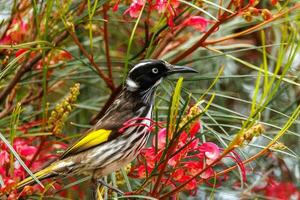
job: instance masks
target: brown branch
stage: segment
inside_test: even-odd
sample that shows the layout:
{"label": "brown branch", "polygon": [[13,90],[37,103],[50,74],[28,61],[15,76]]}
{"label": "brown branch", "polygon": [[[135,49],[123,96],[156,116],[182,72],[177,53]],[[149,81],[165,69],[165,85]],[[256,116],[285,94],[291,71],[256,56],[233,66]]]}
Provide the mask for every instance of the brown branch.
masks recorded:
{"label": "brown branch", "polygon": [[111,79],[105,75],[103,71],[101,69],[95,62],[93,58],[85,49],[74,32],[70,29],[68,29],[68,31],[73,40],[83,54],[89,61],[96,70],[101,78],[102,78],[108,87],[113,91],[115,90],[115,87]]}
{"label": "brown branch", "polygon": [[216,159],[211,163],[208,165],[207,165],[196,174],[186,181],[177,187],[173,190],[164,194],[161,194],[163,195],[158,198],[161,199],[169,199],[167,198],[179,192],[184,189],[185,186],[194,179],[196,179],[198,177],[207,170],[212,167],[217,163],[220,161],[228,154],[233,150],[234,150],[235,147],[230,147],[232,148],[225,149],[223,153]]}
{"label": "brown branch", "polygon": [[[29,60],[22,65],[21,65],[19,69],[16,73],[12,80],[10,81],[5,89],[1,91],[0,96],[0,102],[4,100],[10,92],[16,85],[20,80],[24,74],[30,70],[34,65],[38,63],[38,61],[42,59],[42,53],[37,53],[35,57]],[[54,38],[53,42],[53,46],[56,46],[61,42],[68,36],[67,31],[64,31],[62,34]],[[45,50],[47,55],[51,49],[46,49],[48,50]]]}
{"label": "brown branch", "polygon": [[225,13],[221,15],[219,19],[219,21],[215,22],[215,23],[200,39],[192,46],[184,52],[176,57],[170,62],[173,64],[174,64],[180,61],[192,53],[201,46],[203,46],[204,41],[214,32],[218,29],[221,24],[228,20],[237,15],[237,13],[233,14],[229,16],[226,15],[228,15],[227,12],[223,12]]}
{"label": "brown branch", "polygon": [[225,41],[226,40],[232,39],[237,37],[249,34],[260,28],[269,23],[276,20],[281,17],[290,12],[298,8],[300,8],[300,3],[296,4],[294,6],[275,15],[271,18],[250,28],[240,32],[236,33],[220,38],[211,40],[204,42],[203,41],[203,46],[210,45],[208,44],[213,44]]}
{"label": "brown branch", "polygon": [[[37,95],[33,96],[33,92],[31,92],[25,97],[20,101],[20,104],[23,106],[30,103],[31,102],[42,97],[43,93],[43,90],[41,89],[37,92],[34,93]],[[13,111],[16,106],[17,105],[9,107],[5,106],[7,107],[2,111],[0,113],[0,118],[2,118],[8,115]]]}

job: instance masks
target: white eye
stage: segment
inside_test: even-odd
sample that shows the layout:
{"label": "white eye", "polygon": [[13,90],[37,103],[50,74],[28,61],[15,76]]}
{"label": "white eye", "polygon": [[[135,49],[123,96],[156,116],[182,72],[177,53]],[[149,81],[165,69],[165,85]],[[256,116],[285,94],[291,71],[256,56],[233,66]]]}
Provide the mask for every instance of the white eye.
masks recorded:
{"label": "white eye", "polygon": [[152,68],[152,72],[155,74],[156,74],[160,71],[156,68]]}

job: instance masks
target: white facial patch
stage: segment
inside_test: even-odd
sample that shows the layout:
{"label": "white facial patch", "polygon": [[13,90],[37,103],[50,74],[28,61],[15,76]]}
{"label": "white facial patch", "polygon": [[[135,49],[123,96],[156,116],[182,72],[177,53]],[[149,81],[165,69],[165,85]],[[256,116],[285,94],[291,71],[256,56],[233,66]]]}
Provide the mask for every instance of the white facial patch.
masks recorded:
{"label": "white facial patch", "polygon": [[128,77],[126,81],[126,85],[127,85],[129,90],[132,91],[136,91],[139,87],[139,86],[136,82],[129,78]]}

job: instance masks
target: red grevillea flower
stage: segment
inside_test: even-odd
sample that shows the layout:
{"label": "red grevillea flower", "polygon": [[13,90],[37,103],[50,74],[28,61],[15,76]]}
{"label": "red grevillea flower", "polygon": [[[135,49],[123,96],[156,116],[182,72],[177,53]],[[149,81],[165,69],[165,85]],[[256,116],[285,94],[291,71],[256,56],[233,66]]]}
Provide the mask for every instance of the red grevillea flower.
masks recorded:
{"label": "red grevillea flower", "polygon": [[125,14],[129,13],[129,15],[133,18],[137,18],[139,16],[140,12],[141,11],[143,6],[146,2],[143,0],[133,0],[130,6],[129,7],[124,13]]}
{"label": "red grevillea flower", "polygon": [[[61,63],[66,60],[71,60],[73,57],[71,53],[67,51],[53,51],[53,52],[45,57],[44,62],[48,65],[53,65],[59,63]],[[27,52],[28,51],[30,50],[26,49],[20,49],[15,52],[15,56],[18,57]],[[43,68],[43,61],[41,60],[36,64],[35,69],[40,70]],[[32,51],[29,55],[29,60],[33,59],[36,55],[36,52]],[[25,61],[25,58],[23,58],[19,60],[19,63],[21,63]]]}
{"label": "red grevillea flower", "polygon": [[183,22],[183,26],[190,26],[201,32],[205,32],[209,23],[211,23],[211,21],[203,17],[199,16],[192,16],[190,17]]}
{"label": "red grevillea flower", "polygon": [[[157,134],[157,142],[158,142],[157,145],[158,149],[161,149],[165,147],[166,143],[166,128],[163,128],[159,130]],[[156,139],[154,136],[153,139],[153,146],[156,146]]]}
{"label": "red grevillea flower", "polygon": [[264,186],[262,187],[255,187],[253,190],[253,192],[260,192],[266,196],[273,199],[287,200],[294,199],[300,199],[300,190],[298,189],[297,188],[295,184],[290,182],[280,182],[276,180],[276,179],[272,177],[268,177]]}
{"label": "red grevillea flower", "polygon": [[179,7],[180,3],[178,0],[156,0],[155,5],[154,5],[156,9],[157,9],[159,13],[163,13],[167,11],[172,12],[174,11],[171,9],[175,9]]}
{"label": "red grevillea flower", "polygon": [[211,142],[205,142],[207,143],[203,143],[200,147],[200,152],[204,153],[207,163],[208,164],[210,164],[219,157],[220,154],[219,147],[215,144]]}
{"label": "red grevillea flower", "polygon": [[[5,150],[0,150],[1,151],[0,154],[0,166],[2,166],[7,163],[9,162],[9,153]],[[1,174],[1,170],[0,172]]]}
{"label": "red grevillea flower", "polygon": [[28,25],[28,24],[18,17],[16,18],[14,18],[8,30],[5,35],[1,38],[0,39],[0,44],[8,44],[19,43],[23,41],[28,33],[29,26]]}
{"label": "red grevillea flower", "polygon": [[[64,149],[68,146],[66,144],[59,142],[46,141],[43,145],[43,148],[39,149],[38,144],[35,138],[26,138],[16,137],[13,142],[13,146],[16,151],[25,163],[32,171],[36,171],[40,169],[51,161],[52,159],[57,158],[56,149]],[[13,163],[10,162],[9,152],[7,146],[2,142],[0,142],[0,174],[4,182],[4,186],[0,186],[0,192],[9,192],[11,195],[8,197],[12,199],[17,199],[21,196],[25,196],[34,192],[39,192],[43,189],[37,185],[31,187],[26,189],[24,188],[23,192],[19,193],[12,189],[15,184],[22,179],[26,177],[27,173],[17,160],[14,157]],[[29,125],[25,124],[18,129],[24,131],[25,128],[36,123],[29,123]],[[11,172],[11,168],[15,169]],[[36,158],[33,160],[34,156]]]}
{"label": "red grevillea flower", "polygon": [[[198,184],[204,182],[200,180],[211,178],[214,174],[214,170],[210,168],[203,170],[205,166],[209,165],[219,157],[220,153],[219,147],[215,144],[211,142],[207,142],[200,144],[200,140],[195,136],[201,128],[201,125],[200,121],[196,121],[190,126],[189,130],[181,132],[173,154],[167,162],[167,167],[162,178],[162,184],[174,188],[178,184],[188,182],[185,186],[186,190],[195,192]],[[143,149],[138,159],[138,164],[132,168],[132,171],[130,175],[136,178],[143,179],[147,177],[154,169],[161,160],[163,153],[167,147],[166,142],[167,132],[166,128],[161,128],[153,139],[151,147]],[[193,178],[195,176],[201,173],[199,177]],[[157,167],[159,172],[161,165]]]}
{"label": "red grevillea flower", "polygon": [[116,12],[118,10],[119,6],[120,0],[117,0],[113,7],[113,12]]}
{"label": "red grevillea flower", "polygon": [[[150,2],[149,1],[150,6],[149,4],[151,10],[155,10],[159,13],[161,13],[166,17],[168,25],[171,27],[174,27],[174,17],[176,16],[177,8],[179,7],[180,3],[178,0],[156,0],[154,3]],[[136,18],[138,17],[140,13],[142,8],[146,2],[145,0],[133,0],[129,7],[124,13],[125,14],[129,14],[132,18]],[[118,9],[119,1],[117,1],[113,8],[114,11]]]}
{"label": "red grevillea flower", "polygon": [[23,54],[27,52],[28,50],[29,49],[21,48],[23,49],[18,49],[15,53],[15,57],[18,57]]}

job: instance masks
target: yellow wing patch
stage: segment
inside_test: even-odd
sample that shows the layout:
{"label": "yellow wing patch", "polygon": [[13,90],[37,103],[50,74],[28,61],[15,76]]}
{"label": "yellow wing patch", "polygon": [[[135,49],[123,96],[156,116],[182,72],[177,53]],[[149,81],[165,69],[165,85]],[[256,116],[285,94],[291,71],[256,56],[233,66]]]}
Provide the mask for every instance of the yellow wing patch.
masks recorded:
{"label": "yellow wing patch", "polygon": [[102,143],[107,141],[111,132],[111,130],[101,129],[97,130],[96,130],[89,133],[83,137],[81,138],[70,147],[66,150],[62,156],[62,158],[66,157],[68,155],[79,152],[83,151],[90,148],[98,145]]}

